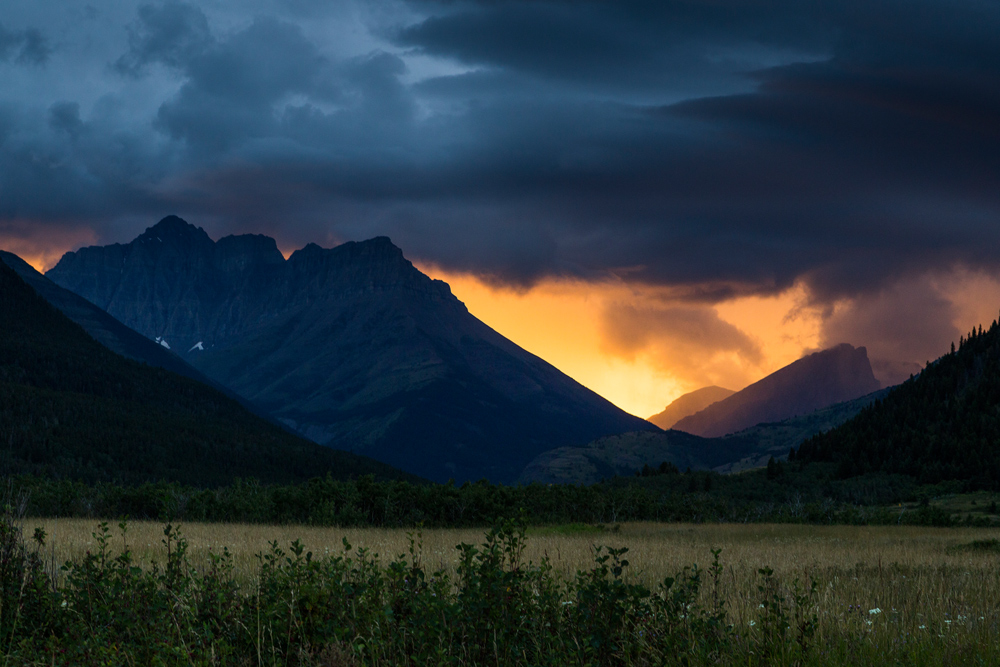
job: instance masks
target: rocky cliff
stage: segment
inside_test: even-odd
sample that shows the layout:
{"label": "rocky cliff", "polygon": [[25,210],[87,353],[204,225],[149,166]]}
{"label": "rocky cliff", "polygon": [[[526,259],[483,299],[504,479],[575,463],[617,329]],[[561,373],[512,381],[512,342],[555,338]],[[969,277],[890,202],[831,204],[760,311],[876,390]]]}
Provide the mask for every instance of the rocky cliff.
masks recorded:
{"label": "rocky cliff", "polygon": [[245,397],[319,443],[363,453],[431,479],[513,481],[525,464],[542,451],[564,445],[582,445],[600,436],[656,427],[624,412],[503,337],[471,315],[446,284],[421,274],[386,237],[326,249],[311,244],[284,259],[272,239],[260,236],[226,237],[214,243],[204,232],[171,215],[128,244],[86,248],[66,255],[46,276],[95,303],[125,324],[175,350],[202,372]]}

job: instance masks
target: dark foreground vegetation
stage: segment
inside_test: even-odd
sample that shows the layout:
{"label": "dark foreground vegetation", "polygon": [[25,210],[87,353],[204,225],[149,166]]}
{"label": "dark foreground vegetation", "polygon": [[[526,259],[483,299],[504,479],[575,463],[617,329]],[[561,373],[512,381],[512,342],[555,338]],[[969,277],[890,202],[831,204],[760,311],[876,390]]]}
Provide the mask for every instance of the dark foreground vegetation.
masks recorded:
{"label": "dark foreground vegetation", "polygon": [[994,490],[1000,489],[1000,328],[995,320],[988,330],[978,329],[961,338],[958,347],[927,366],[917,378],[912,378],[841,426],[804,442],[797,451],[797,458],[805,462],[833,462],[837,468],[837,477],[844,479],[871,473],[907,475],[920,483],[932,484],[948,480],[963,480],[968,488]]}
{"label": "dark foreground vegetation", "polygon": [[22,477],[11,480],[13,490],[27,498],[26,512],[32,516],[116,519],[121,516],[155,520],[335,526],[417,527],[486,527],[498,518],[523,513],[531,525],[574,523],[607,524],[630,521],[903,525],[998,525],[996,503],[985,502],[960,514],[942,509],[930,500],[966,490],[960,481],[920,487],[908,476],[870,475],[839,481],[834,465],[815,464],[808,466],[774,462],[765,470],[726,476],[708,472],[675,472],[609,480],[590,486],[551,485],[503,486],[484,481],[459,485],[413,484],[403,481],[379,481],[368,475],[352,481],[323,477],[292,485],[266,485],[253,480],[238,480],[232,485],[208,489],[165,483],[125,486]]}
{"label": "dark foreground vegetation", "polygon": [[251,581],[238,577],[228,550],[209,555],[208,566],[194,567],[187,557],[188,543],[178,529],[168,523],[163,530],[162,561],[142,568],[130,549],[128,526],[123,520],[115,533],[103,522],[94,533],[97,548],[57,569],[45,559],[45,536],[40,529],[26,542],[8,505],[0,521],[0,652],[6,664],[65,665],[723,665],[827,665],[868,664],[905,665],[986,665],[1000,660],[994,618],[947,628],[949,633],[901,633],[894,618],[880,619],[881,608],[839,611],[844,621],[823,633],[821,587],[815,579],[784,581],[766,566],[757,572],[756,614],[734,624],[721,591],[728,570],[715,549],[708,569],[690,566],[650,587],[633,582],[628,575],[628,548],[594,547],[594,565],[568,578],[556,575],[550,561],[524,562],[525,522],[502,521],[486,532],[482,545],[459,544],[459,564],[453,572],[429,569],[424,563],[419,534],[411,536],[408,552],[386,561],[344,539],[342,552],[317,557],[297,540],[284,547],[275,542],[261,554]]}

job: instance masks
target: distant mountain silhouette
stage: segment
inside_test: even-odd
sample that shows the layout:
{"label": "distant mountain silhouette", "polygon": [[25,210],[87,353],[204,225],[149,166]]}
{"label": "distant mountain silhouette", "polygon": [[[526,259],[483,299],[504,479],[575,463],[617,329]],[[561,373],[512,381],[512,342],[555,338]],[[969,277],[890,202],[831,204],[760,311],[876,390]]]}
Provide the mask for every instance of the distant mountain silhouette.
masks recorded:
{"label": "distant mountain silhouette", "polygon": [[254,235],[232,236],[213,242],[204,231],[170,215],[130,243],[87,248],[66,255],[46,276],[84,297],[149,338],[163,342],[198,369],[317,442],[360,452],[430,479],[513,481],[525,464],[542,451],[563,445],[583,444],[601,436],[656,427],[625,412],[501,336],[471,315],[445,284],[420,273],[386,237],[324,249],[311,243],[285,260],[271,238]]}
{"label": "distant mountain silhouette", "polygon": [[881,384],[875,379],[864,347],[855,348],[847,343],[829,349],[807,355],[731,396],[679,421],[674,425],[675,429],[706,437],[717,437],[738,431],[762,422],[776,422],[798,415],[803,415],[824,407],[863,396],[879,389]]}
{"label": "distant mountain silhouette", "polygon": [[338,479],[371,473],[386,479],[414,479],[397,470],[368,458],[325,448],[292,434],[248,412],[240,404],[216,390],[192,379],[112,353],[57,309],[7,265],[20,261],[6,253],[0,263],[0,441],[0,474],[30,474],[81,481],[131,483],[165,480],[203,486],[231,483],[236,478],[255,478],[264,482],[292,483],[328,474]]}
{"label": "distant mountain silhouette", "polygon": [[672,402],[661,412],[648,418],[648,421],[665,430],[671,429],[678,421],[703,409],[714,403],[730,396],[736,392],[731,390],[713,385],[696,390],[683,395]]}
{"label": "distant mountain silhouette", "polygon": [[770,458],[785,459],[791,447],[796,447],[809,437],[844,424],[868,406],[885,397],[891,389],[883,389],[862,397],[823,408],[807,414],[772,423],[763,423],[723,437],[704,438],[675,430],[657,433],[639,432],[601,438],[583,447],[563,447],[543,453],[527,465],[519,480],[523,482],[589,484],[614,476],[631,476],[645,465],[654,468],[667,461],[680,469],[706,470],[711,469],[721,473],[730,473],[766,466]]}

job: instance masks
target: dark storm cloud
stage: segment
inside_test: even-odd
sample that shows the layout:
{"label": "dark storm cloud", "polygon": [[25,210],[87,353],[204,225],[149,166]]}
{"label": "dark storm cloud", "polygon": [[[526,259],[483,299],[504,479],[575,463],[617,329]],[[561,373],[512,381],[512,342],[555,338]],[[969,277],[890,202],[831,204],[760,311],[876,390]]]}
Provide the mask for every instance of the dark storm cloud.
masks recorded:
{"label": "dark storm cloud", "polygon": [[9,30],[0,22],[0,62],[13,61],[20,64],[42,65],[47,61],[51,53],[51,48],[42,33],[36,28],[29,28],[18,30]]}
{"label": "dark storm cloud", "polygon": [[296,26],[265,18],[256,20],[246,29],[183,63],[182,68],[188,79],[177,96],[161,105],[157,119],[158,125],[173,138],[186,141],[189,146],[217,153],[249,139],[280,135],[273,106],[285,96],[295,93],[310,93],[320,87],[316,77],[325,64],[313,45],[307,41]]}
{"label": "dark storm cloud", "polygon": [[514,2],[428,4],[443,11],[399,32],[398,41],[436,55],[455,58],[471,65],[491,66],[565,84],[586,84],[589,90],[628,89],[640,96],[651,94],[643,86],[681,86],[705,90],[723,80],[732,82],[734,72],[759,67],[760,59],[796,53],[801,56],[823,54],[833,40],[834,32],[822,16],[808,13],[798,2],[552,2]]}
{"label": "dark storm cloud", "polygon": [[[117,88],[95,103],[63,95],[40,101],[41,116],[14,104],[0,118],[0,162],[3,215],[83,218],[101,231],[107,218],[135,220],[136,232],[153,216],[174,211],[217,232],[247,229],[274,233],[287,245],[389,234],[412,257],[523,288],[546,276],[607,277],[671,287],[679,298],[708,303],[740,294],[773,293],[804,281],[817,304],[880,293],[903,278],[960,264],[997,271],[1000,224],[1000,5],[970,0],[897,2],[759,0],[659,2],[468,2],[360,3],[344,14],[310,0],[260,1],[255,15],[235,4],[151,3],[131,8],[119,26],[119,49],[99,63]],[[17,59],[27,43],[26,32],[0,31],[0,58]]]}
{"label": "dark storm cloud", "polygon": [[920,371],[926,362],[937,358],[949,349],[949,344],[958,340],[960,333],[953,323],[955,318],[955,307],[932,281],[925,277],[897,282],[873,294],[866,294],[831,311],[825,318],[823,345],[832,345],[843,342],[867,347],[876,377],[885,385],[897,384]]}
{"label": "dark storm cloud", "polygon": [[139,8],[137,20],[128,28],[129,50],[115,61],[114,68],[120,72],[137,76],[151,63],[159,62],[169,66],[182,67],[195,57],[205,52],[214,42],[206,17],[202,11],[195,6],[177,2],[169,2],[161,6],[144,5]]}
{"label": "dark storm cloud", "polygon": [[80,117],[80,108],[78,103],[72,102],[61,102],[53,105],[49,110],[49,124],[52,129],[64,132],[73,138],[77,138],[84,127]]}
{"label": "dark storm cloud", "polygon": [[[573,247],[565,231],[560,256],[584,270],[635,266],[634,278],[691,286],[694,295],[725,296],[749,284],[754,290],[782,289],[805,275],[826,298],[876,287],[900,273],[957,261],[992,263],[998,226],[985,224],[998,205],[1000,8],[979,3],[685,3],[447,3],[441,14],[400,32],[400,42],[486,70],[433,84],[442,95],[488,97],[489,77],[509,82],[518,78],[544,79],[553,91],[585,79],[596,97],[620,85],[630,86],[635,98],[655,95],[639,82],[672,83],[693,99],[648,108],[644,119],[640,105],[496,100],[476,115],[481,131],[479,153],[496,156],[488,182],[509,201],[512,190],[540,195],[544,203],[528,207],[554,225],[576,230],[598,226],[593,247]],[[750,64],[784,55],[792,62],[759,69],[746,78],[753,85],[745,92],[700,97],[684,90],[685,75],[713,73],[722,80]],[[490,144],[504,121],[511,140]]]}

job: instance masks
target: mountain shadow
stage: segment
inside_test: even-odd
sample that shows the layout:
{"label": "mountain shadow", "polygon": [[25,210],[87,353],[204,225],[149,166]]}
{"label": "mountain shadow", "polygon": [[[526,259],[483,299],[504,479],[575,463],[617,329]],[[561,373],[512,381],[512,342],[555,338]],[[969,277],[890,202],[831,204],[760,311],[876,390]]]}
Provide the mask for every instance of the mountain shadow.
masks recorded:
{"label": "mountain shadow", "polygon": [[86,298],[143,335],[169,346],[199,370],[318,443],[365,454],[430,479],[513,481],[527,462],[542,451],[564,445],[582,445],[600,436],[657,427],[626,413],[492,330],[472,315],[443,282],[428,278],[405,259],[401,250],[384,237],[324,249],[312,243],[284,260],[273,239],[257,235],[229,236],[214,242],[205,232],[171,215],[129,243],[87,248],[65,255],[46,277]]}
{"label": "mountain shadow", "polygon": [[0,264],[0,444],[0,474],[27,474],[89,482],[137,483],[164,480],[208,487],[251,476],[264,482],[290,483],[328,474],[338,479],[372,473],[383,479],[414,478],[371,459],[329,449],[285,432],[282,428],[253,415],[233,399],[190,378],[114,354],[48,302],[7,265],[14,260],[6,256]]}

